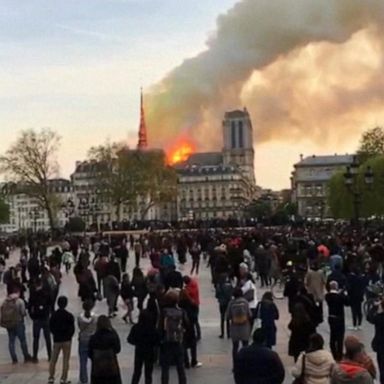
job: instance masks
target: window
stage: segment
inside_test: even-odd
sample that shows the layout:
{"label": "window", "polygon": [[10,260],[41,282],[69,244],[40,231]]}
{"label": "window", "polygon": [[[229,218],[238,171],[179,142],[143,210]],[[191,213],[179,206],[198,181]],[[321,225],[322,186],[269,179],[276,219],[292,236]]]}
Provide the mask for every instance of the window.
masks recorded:
{"label": "window", "polygon": [[236,125],[234,121],[232,121],[231,126],[231,148],[236,148]]}
{"label": "window", "polygon": [[244,144],[243,131],[243,121],[239,121],[238,124],[238,144],[239,148],[244,148]]}

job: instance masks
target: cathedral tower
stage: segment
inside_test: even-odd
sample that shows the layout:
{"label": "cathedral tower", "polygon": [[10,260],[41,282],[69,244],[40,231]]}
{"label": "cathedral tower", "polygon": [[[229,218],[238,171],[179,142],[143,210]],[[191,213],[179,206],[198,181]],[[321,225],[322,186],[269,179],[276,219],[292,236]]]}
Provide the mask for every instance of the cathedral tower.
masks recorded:
{"label": "cathedral tower", "polygon": [[223,150],[224,158],[224,163],[228,165],[233,164],[239,165],[252,184],[255,185],[254,155],[253,140],[253,128],[249,113],[245,107],[244,110],[238,110],[227,112],[226,111],[223,123],[223,138],[224,146]]}

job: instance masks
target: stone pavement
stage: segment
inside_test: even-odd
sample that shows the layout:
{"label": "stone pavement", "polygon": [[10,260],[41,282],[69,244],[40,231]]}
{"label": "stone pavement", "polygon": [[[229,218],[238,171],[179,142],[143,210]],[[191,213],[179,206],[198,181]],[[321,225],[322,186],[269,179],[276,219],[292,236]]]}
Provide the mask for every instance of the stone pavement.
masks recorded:
{"label": "stone pavement", "polygon": [[[203,368],[187,370],[187,377],[188,383],[195,384],[225,384],[234,383],[231,370],[232,366],[231,357],[231,344],[229,340],[222,340],[218,338],[219,330],[219,317],[218,308],[214,295],[214,291],[210,283],[209,271],[203,265],[199,278],[201,299],[200,320],[202,331],[202,339],[198,345],[198,360],[203,363]],[[48,376],[48,364],[46,360],[45,345],[41,334],[41,349],[39,353],[40,360],[39,364],[25,364],[11,365],[7,345],[8,338],[4,329],[0,328],[0,384],[42,384],[47,382]],[[122,347],[119,359],[124,384],[130,383],[133,370],[133,348],[126,341],[130,326],[125,324],[121,318],[124,311],[122,302],[119,301],[119,316],[113,319],[113,324],[120,336]],[[277,323],[278,329],[276,350],[282,359],[286,369],[286,378],[285,383],[291,383],[292,379],[289,372],[293,364],[293,359],[287,355],[289,333],[287,326],[289,319],[286,300],[276,301],[280,312],[280,319]],[[81,309],[80,301],[77,297],[77,286],[72,272],[70,275],[64,275],[61,293],[69,297],[69,308],[75,315],[79,313]],[[78,383],[78,364],[77,341],[75,336],[72,347],[69,378],[73,384]],[[367,350],[371,352],[370,343],[372,336],[372,327],[365,322],[362,331],[353,332],[364,340]],[[327,323],[323,323],[318,329],[328,344],[329,332]],[[99,315],[107,313],[105,301],[97,303],[95,310]],[[31,351],[32,341],[31,322],[27,320],[26,327],[28,331],[28,345]],[[160,383],[160,371],[157,366],[154,373],[154,383]],[[59,382],[61,366],[60,358],[56,373],[56,382]],[[177,377],[176,372],[171,370],[171,383],[177,383]],[[131,254],[128,265],[128,271],[132,270],[134,258]],[[5,289],[1,283],[0,292],[1,302],[5,295]],[[142,266],[145,271],[148,267],[148,260],[143,259]],[[350,325],[350,312],[347,308],[347,326]],[[12,256],[11,264],[17,260],[17,252]],[[189,271],[190,265],[188,262],[184,269],[185,274]],[[260,298],[263,292],[259,288],[258,297]],[[18,355],[22,356],[19,348]]]}

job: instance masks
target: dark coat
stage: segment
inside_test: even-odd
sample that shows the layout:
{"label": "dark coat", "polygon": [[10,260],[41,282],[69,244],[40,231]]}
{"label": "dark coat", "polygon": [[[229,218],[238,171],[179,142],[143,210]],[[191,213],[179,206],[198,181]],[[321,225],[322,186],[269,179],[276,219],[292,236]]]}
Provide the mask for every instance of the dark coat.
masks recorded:
{"label": "dark coat", "polygon": [[160,344],[160,335],[156,327],[150,324],[142,324],[138,323],[132,327],[128,337],[127,342],[135,346],[137,352],[142,353],[153,353],[155,347]]}
{"label": "dark coat", "polygon": [[372,341],[372,349],[376,352],[378,352],[382,354],[384,353],[384,312],[380,313],[377,313],[377,307],[375,307],[368,313],[367,318],[368,322],[369,322],[375,326],[375,332],[374,337]]}
{"label": "dark coat", "polygon": [[255,344],[241,349],[237,355],[234,362],[234,376],[236,384],[279,384],[283,383],[285,375],[284,367],[277,353],[266,347]]}
{"label": "dark coat", "polygon": [[75,331],[75,323],[73,315],[64,309],[59,309],[53,313],[50,319],[50,330],[53,336],[54,342],[64,342],[71,341]]}
{"label": "dark coat", "polygon": [[122,383],[117,356],[121,349],[120,339],[116,331],[111,329],[112,330],[101,330],[96,332],[91,338],[89,342],[89,357],[92,361],[91,378],[91,384],[120,384]]}
{"label": "dark coat", "polygon": [[196,344],[197,340],[196,329],[195,325],[196,313],[196,306],[189,300],[183,300],[179,302],[179,304],[180,308],[184,310],[187,317],[188,321],[185,326],[184,341],[184,345],[186,348],[190,348],[194,346]]}
{"label": "dark coat", "polygon": [[256,311],[257,315],[261,320],[261,326],[265,333],[266,337],[266,345],[269,347],[276,345],[276,330],[275,320],[279,320],[279,313],[278,309],[275,304],[271,301],[261,301],[258,305]]}
{"label": "dark coat", "polygon": [[314,325],[311,321],[298,325],[295,324],[291,321],[288,326],[291,331],[288,348],[289,355],[296,357],[303,351],[304,351],[308,348],[310,335],[314,333],[316,329]]}

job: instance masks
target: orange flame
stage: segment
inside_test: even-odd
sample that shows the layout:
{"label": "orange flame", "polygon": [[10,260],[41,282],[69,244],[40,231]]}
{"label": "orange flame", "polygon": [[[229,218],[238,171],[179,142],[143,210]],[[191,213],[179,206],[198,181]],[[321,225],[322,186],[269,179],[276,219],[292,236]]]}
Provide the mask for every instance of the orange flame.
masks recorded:
{"label": "orange flame", "polygon": [[183,140],[174,145],[168,152],[168,161],[170,165],[173,165],[187,160],[192,153],[196,151],[193,144],[185,140]]}

